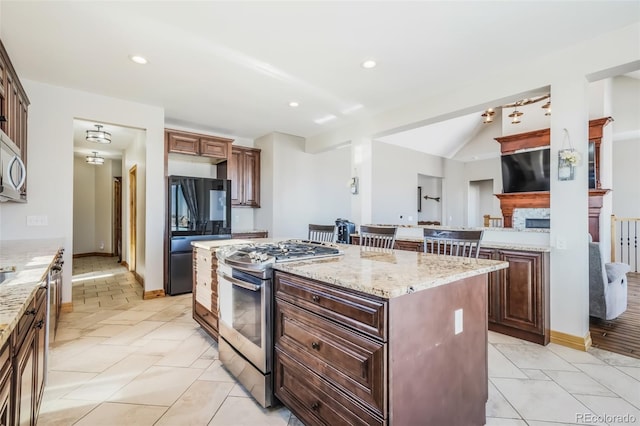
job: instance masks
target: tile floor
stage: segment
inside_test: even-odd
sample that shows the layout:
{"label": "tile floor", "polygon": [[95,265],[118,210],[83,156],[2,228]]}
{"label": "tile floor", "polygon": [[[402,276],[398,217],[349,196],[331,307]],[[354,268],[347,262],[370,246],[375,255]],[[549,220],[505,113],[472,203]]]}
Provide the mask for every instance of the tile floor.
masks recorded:
{"label": "tile floor", "polygon": [[[143,301],[141,288],[129,273],[112,258],[89,257],[74,260],[73,292],[74,312],[63,314],[50,355],[48,382],[40,412],[39,425],[186,425],[302,425],[286,408],[262,409],[225,370],[218,359],[217,346],[191,318],[191,294]],[[499,334],[490,332],[489,361],[489,401],[487,405],[487,425],[512,426],[548,426],[587,424],[640,424],[640,360],[597,349],[584,353],[553,344],[544,347]]]}

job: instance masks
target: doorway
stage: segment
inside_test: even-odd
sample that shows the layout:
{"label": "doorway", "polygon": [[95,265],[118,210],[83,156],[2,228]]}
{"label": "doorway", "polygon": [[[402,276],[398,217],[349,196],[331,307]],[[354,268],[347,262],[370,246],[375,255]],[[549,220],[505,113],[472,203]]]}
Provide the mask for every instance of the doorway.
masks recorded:
{"label": "doorway", "polygon": [[121,201],[122,193],[122,177],[115,177],[113,184],[113,204],[114,208],[113,217],[113,246],[114,256],[118,256],[118,263],[122,263],[122,199]]}
{"label": "doorway", "polygon": [[129,171],[129,270],[135,273],[136,267],[136,248],[137,226],[136,227],[137,219],[137,211],[136,207],[137,203],[137,165],[134,165]]}
{"label": "doorway", "polygon": [[494,216],[493,211],[494,197],[493,192],[493,179],[489,179],[485,180],[469,181],[468,204],[468,227],[480,227],[484,226],[484,221],[483,216],[487,214]]}

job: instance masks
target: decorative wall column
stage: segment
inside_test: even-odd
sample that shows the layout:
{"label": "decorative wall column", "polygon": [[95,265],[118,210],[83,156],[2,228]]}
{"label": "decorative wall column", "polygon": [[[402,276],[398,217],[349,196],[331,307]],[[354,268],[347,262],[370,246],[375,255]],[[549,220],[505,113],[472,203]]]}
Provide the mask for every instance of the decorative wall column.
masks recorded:
{"label": "decorative wall column", "polygon": [[[582,339],[585,346],[590,345],[589,326],[588,243],[588,107],[589,103],[587,82],[583,75],[567,75],[556,79],[551,86],[553,109],[551,120],[551,187],[550,194],[551,224],[550,237],[552,249],[550,274],[551,282],[550,292],[552,341],[559,339],[567,343],[579,344]],[[582,159],[575,168],[573,180],[558,180],[558,153],[566,142],[567,133],[571,144],[580,154]]]}

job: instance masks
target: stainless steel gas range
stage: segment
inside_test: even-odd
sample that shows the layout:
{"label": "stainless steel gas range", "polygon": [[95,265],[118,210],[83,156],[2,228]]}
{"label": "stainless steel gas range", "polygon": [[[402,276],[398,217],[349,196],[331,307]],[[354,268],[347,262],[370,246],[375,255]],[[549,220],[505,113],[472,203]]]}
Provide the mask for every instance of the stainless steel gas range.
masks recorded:
{"label": "stainless steel gas range", "polygon": [[273,341],[273,322],[272,265],[278,262],[296,261],[341,255],[342,252],[337,245],[303,240],[287,240],[279,242],[224,247],[217,252],[218,261],[219,325],[219,353],[221,362],[264,408],[274,404],[272,375]]}

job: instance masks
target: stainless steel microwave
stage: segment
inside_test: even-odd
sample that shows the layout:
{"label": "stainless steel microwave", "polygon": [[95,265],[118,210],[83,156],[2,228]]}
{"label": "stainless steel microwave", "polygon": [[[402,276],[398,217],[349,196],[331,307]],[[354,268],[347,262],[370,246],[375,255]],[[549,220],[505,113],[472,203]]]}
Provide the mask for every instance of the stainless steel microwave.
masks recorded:
{"label": "stainless steel microwave", "polygon": [[26,168],[21,158],[21,153],[19,148],[15,144],[4,132],[0,131],[0,202],[10,201],[19,202],[26,202],[26,195],[23,190],[26,178]]}

